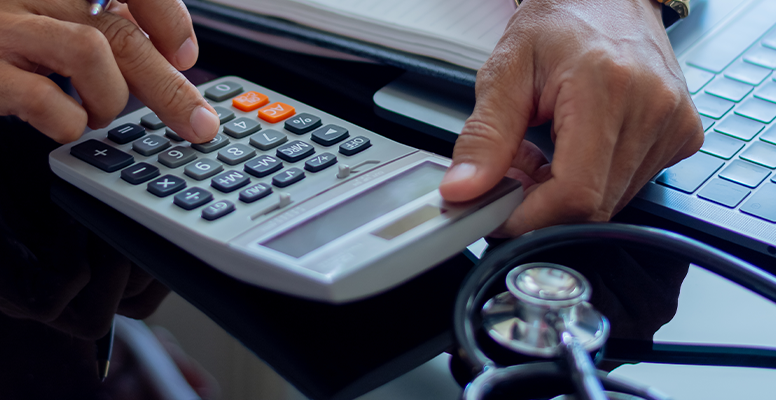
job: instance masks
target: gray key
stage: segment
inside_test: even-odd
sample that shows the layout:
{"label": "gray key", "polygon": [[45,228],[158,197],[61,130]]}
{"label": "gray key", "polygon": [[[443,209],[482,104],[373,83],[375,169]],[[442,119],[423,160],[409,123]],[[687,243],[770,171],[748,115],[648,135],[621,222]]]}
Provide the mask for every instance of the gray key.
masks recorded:
{"label": "gray key", "polygon": [[776,119],[776,103],[773,103],[755,98],[748,98],[736,108],[735,113],[741,115],[760,121],[764,123],[769,123]]}
{"label": "gray key", "polygon": [[715,121],[715,120],[706,116],[701,115],[700,117],[702,124],[704,132],[714,125]]}
{"label": "gray key", "polygon": [[218,152],[218,159],[230,165],[235,165],[241,163],[254,157],[256,153],[254,149],[244,144],[239,143],[228,146]]}
{"label": "gray key", "polygon": [[776,144],[776,125],[771,125],[760,137],[760,139],[773,144]]}
{"label": "gray key", "polygon": [[717,171],[723,166],[724,162],[718,158],[699,152],[690,157],[667,169],[657,178],[657,182],[666,186],[688,193],[693,193],[707,180]]}
{"label": "gray key", "polygon": [[755,97],[775,103],[776,103],[776,81],[769,81],[757,89],[754,94]]}
{"label": "gray key", "polygon": [[216,85],[212,86],[205,91],[205,96],[215,101],[219,102],[231,97],[235,96],[243,91],[243,88],[238,84],[230,81],[226,81]]}
{"label": "gray key", "polygon": [[701,93],[693,98],[693,101],[699,113],[715,119],[719,119],[732,109],[732,108],[737,103],[704,93]]}
{"label": "gray key", "polygon": [[165,136],[174,141],[179,142],[184,141],[184,139],[179,136],[179,135],[169,128],[167,128],[165,134]]}
{"label": "gray key", "polygon": [[229,140],[225,135],[219,133],[210,141],[205,143],[197,144],[192,144],[191,147],[200,152],[205,153],[209,153],[222,148],[231,142]]}
{"label": "gray key", "polygon": [[235,114],[230,110],[226,109],[222,107],[214,107],[214,109],[217,113],[218,119],[219,117],[220,124],[224,124],[225,122],[229,121],[235,117]]}
{"label": "gray key", "polygon": [[740,210],[746,213],[766,220],[770,222],[776,223],[776,184],[768,183],[761,188],[745,203],[741,206]]}
{"label": "gray key", "polygon": [[695,94],[699,91],[714,78],[715,75],[713,73],[689,66],[685,66],[683,69],[683,73],[690,93]]}
{"label": "gray key", "polygon": [[751,85],[743,83],[724,77],[719,77],[704,88],[705,92],[731,101],[739,102],[755,88]]}
{"label": "gray key", "polygon": [[197,156],[194,150],[186,146],[178,146],[161,153],[158,158],[160,163],[170,168],[176,168],[195,160]]}
{"label": "gray key", "polygon": [[753,64],[741,61],[737,61],[725,70],[724,75],[729,78],[742,82],[756,86],[763,82],[771,73],[770,69],[761,67]]}
{"label": "gray key", "polygon": [[728,160],[744,147],[745,142],[716,132],[707,133],[702,147],[700,151],[717,156],[724,159]]}
{"label": "gray key", "polygon": [[143,116],[141,119],[141,124],[150,129],[155,130],[165,127],[165,125],[156,114],[152,112]]}
{"label": "gray key", "polygon": [[726,168],[721,171],[719,175],[721,178],[735,182],[751,188],[755,188],[767,178],[771,171],[743,160],[733,160]]}
{"label": "gray key", "polygon": [[715,125],[714,130],[718,132],[722,133],[747,141],[751,140],[755,136],[766,126],[761,123],[739,115],[731,114],[723,120]]}
{"label": "gray key", "polygon": [[145,156],[150,156],[170,147],[170,141],[163,137],[156,135],[149,135],[132,143],[132,146],[134,151]]}
{"label": "gray key", "polygon": [[754,46],[751,50],[746,53],[743,58],[747,62],[771,69],[776,69],[776,50],[760,46]]}
{"label": "gray key", "polygon": [[258,121],[248,118],[242,117],[235,120],[231,121],[224,126],[224,132],[229,135],[235,138],[239,139],[245,137],[258,131],[261,127]]}
{"label": "gray key", "polygon": [[186,210],[191,210],[201,206],[209,202],[213,199],[212,193],[200,188],[192,187],[174,196],[173,203]]}
{"label": "gray key", "polygon": [[688,54],[688,63],[697,67],[718,73],[737,58],[749,45],[757,40],[770,29],[773,24],[772,16],[776,14],[776,2],[770,1],[764,1],[748,9],[724,27],[712,33]]}
{"label": "gray key", "polygon": [[205,158],[197,161],[186,166],[183,173],[192,178],[198,180],[204,180],[222,171],[223,169],[223,165],[212,159]]}
{"label": "gray key", "polygon": [[269,150],[280,145],[284,143],[288,140],[287,136],[281,132],[272,129],[268,129],[261,132],[250,139],[250,144],[264,151]]}
{"label": "gray key", "polygon": [[704,199],[732,208],[736,207],[743,199],[751,193],[751,190],[735,183],[716,178],[708,183],[698,194],[698,196]]}
{"label": "gray key", "polygon": [[766,167],[772,169],[776,169],[776,146],[765,142],[761,141],[754,143],[750,146],[741,154],[741,158]]}

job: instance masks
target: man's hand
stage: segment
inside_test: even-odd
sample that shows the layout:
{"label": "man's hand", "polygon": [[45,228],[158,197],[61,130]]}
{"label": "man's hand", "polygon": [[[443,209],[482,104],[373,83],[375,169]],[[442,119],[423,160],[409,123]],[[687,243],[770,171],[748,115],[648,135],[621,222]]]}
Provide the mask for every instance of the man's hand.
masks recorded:
{"label": "man's hand", "polygon": [[[519,178],[527,189],[526,199],[495,234],[513,236],[555,224],[588,221],[605,221],[622,208],[656,172],[696,152],[703,143],[703,129],[662,24],[657,3],[651,0],[625,0],[614,3],[595,0],[526,0],[518,9],[491,57],[478,73],[475,110],[467,121],[454,149],[453,164],[439,188],[444,198],[451,201],[465,201],[483,194],[506,175]],[[533,144],[523,140],[525,129],[551,120],[553,124],[554,155],[551,165]]]}
{"label": "man's hand", "polygon": [[[214,110],[179,71],[192,67],[197,60],[198,48],[188,11],[180,0],[127,0],[125,4],[116,4],[97,18],[89,14],[89,2],[85,0],[3,0],[0,6],[0,115],[16,115],[61,144],[79,138],[87,125],[94,129],[107,126],[125,107],[129,90],[155,112],[166,124],[183,138],[193,142],[203,142],[212,139],[218,130],[219,122]],[[82,101],[81,105],[63,92],[43,75],[52,71],[70,78]]]}

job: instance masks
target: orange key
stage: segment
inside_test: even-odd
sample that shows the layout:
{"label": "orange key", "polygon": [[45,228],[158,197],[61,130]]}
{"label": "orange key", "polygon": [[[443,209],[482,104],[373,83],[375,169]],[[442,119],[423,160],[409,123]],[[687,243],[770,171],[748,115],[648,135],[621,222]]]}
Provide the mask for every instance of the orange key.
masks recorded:
{"label": "orange key", "polygon": [[291,106],[280,102],[276,102],[259,110],[257,115],[262,119],[270,123],[275,123],[287,118],[295,114],[295,109]]}
{"label": "orange key", "polygon": [[249,91],[233,99],[233,107],[246,112],[255,110],[260,107],[265,105],[269,102],[269,98],[265,95],[254,91]]}

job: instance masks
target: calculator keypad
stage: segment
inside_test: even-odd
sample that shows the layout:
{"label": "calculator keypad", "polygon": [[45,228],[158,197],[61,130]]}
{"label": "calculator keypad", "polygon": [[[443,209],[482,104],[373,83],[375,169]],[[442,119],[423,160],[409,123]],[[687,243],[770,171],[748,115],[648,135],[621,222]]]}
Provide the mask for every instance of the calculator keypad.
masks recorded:
{"label": "calculator keypad", "polygon": [[213,195],[210,192],[200,188],[192,187],[174,196],[174,204],[186,210],[191,210],[199,207],[209,202],[213,199]]}
{"label": "calculator keypad", "polygon": [[170,168],[177,168],[190,162],[196,159],[197,156],[194,150],[187,146],[177,146],[160,154],[158,159],[160,163]]}
{"label": "calculator keypad", "polygon": [[147,163],[142,162],[131,166],[121,171],[121,178],[127,182],[136,185],[143,183],[160,175],[159,168]]}
{"label": "calculator keypad", "polygon": [[147,189],[149,192],[159,197],[165,197],[177,192],[186,187],[186,181],[179,177],[172,175],[165,175],[149,183]]}
{"label": "calculator keypad", "polygon": [[339,142],[345,139],[349,136],[348,130],[342,127],[331,124],[318,129],[311,134],[311,140],[324,146],[330,146]]}
{"label": "calculator keypad", "polygon": [[113,172],[132,164],[134,160],[132,156],[107,144],[94,139],[91,139],[72,147],[70,152],[74,156],[106,172]]}
{"label": "calculator keypad", "polygon": [[224,134],[218,133],[211,141],[204,143],[196,144],[192,144],[191,147],[196,150],[203,153],[210,153],[214,151],[222,148],[230,143],[230,141]]}
{"label": "calculator keypad", "polygon": [[221,200],[203,209],[202,214],[202,218],[211,221],[215,220],[234,211],[236,209],[235,204],[227,200]]}
{"label": "calculator keypad", "polygon": [[270,129],[261,132],[251,137],[250,142],[251,145],[261,150],[266,151],[274,148],[288,141],[288,137],[284,134],[275,130]]}
{"label": "calculator keypad", "polygon": [[246,185],[251,181],[248,175],[236,170],[232,170],[223,173],[215,177],[211,181],[211,186],[212,186],[222,192],[229,193]]}
{"label": "calculator keypad", "polygon": [[169,147],[170,147],[170,141],[163,137],[156,135],[149,135],[139,140],[134,141],[132,146],[133,150],[145,156],[150,156],[155,154]]}
{"label": "calculator keypad", "polygon": [[218,152],[218,159],[230,165],[236,165],[253,158],[256,154],[254,149],[244,144],[239,143],[235,144],[231,144]]}
{"label": "calculator keypad", "polygon": [[108,138],[114,142],[118,144],[123,144],[128,143],[143,136],[146,132],[144,128],[137,124],[127,123],[112,129],[108,131]]}
{"label": "calculator keypad", "polygon": [[279,160],[269,155],[263,155],[245,164],[244,170],[250,174],[260,178],[268,175],[279,170],[283,167],[283,163]]}
{"label": "calculator keypad", "polygon": [[184,172],[187,176],[197,180],[204,180],[220,172],[224,169],[222,164],[212,159],[204,158],[188,165],[185,167]]}
{"label": "calculator keypad", "polygon": [[230,136],[234,138],[239,139],[247,136],[252,134],[261,129],[259,122],[245,117],[239,118],[229,122],[224,126],[224,132]]}
{"label": "calculator keypad", "polygon": [[305,174],[304,171],[298,168],[290,168],[274,176],[272,180],[273,184],[278,187],[286,187],[291,185],[305,178]]}
{"label": "calculator keypad", "polygon": [[285,161],[293,163],[301,160],[315,153],[315,150],[313,146],[305,142],[299,140],[295,140],[278,148],[276,153],[278,157]]}

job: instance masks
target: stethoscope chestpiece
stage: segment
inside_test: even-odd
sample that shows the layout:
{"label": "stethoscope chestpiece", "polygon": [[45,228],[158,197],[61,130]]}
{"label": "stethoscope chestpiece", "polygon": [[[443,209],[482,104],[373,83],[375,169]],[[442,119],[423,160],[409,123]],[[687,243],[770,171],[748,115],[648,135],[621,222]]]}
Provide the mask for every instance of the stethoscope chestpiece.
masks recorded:
{"label": "stethoscope chestpiece", "polygon": [[595,352],[603,346],[609,334],[609,322],[604,316],[593,308],[588,301],[591,294],[590,284],[580,273],[567,267],[550,263],[528,263],[514,268],[506,275],[506,284],[508,291],[499,294],[487,301],[482,308],[482,327],[492,339],[504,347],[520,354],[544,358],[557,358],[563,353],[563,332],[575,337],[581,347],[590,352]]}

